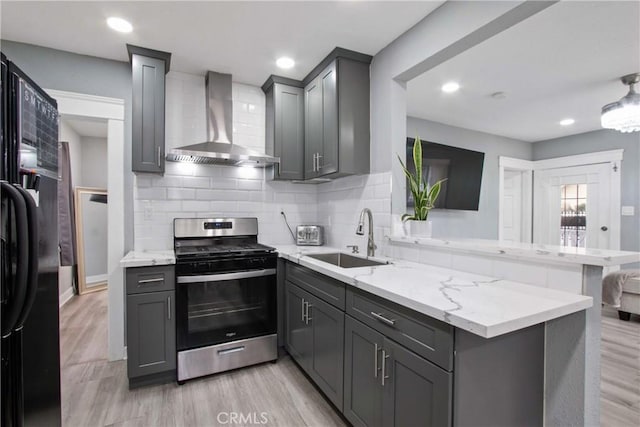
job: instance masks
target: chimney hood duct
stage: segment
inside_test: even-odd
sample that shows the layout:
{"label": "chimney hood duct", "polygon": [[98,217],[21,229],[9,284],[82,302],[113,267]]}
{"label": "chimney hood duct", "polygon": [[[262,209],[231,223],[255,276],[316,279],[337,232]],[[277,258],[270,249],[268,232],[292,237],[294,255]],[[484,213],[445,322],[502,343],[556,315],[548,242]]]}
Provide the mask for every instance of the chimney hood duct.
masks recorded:
{"label": "chimney hood duct", "polygon": [[233,143],[233,114],[232,91],[232,78],[231,74],[225,74],[208,71],[206,78],[207,141],[201,143],[179,147],[168,151],[166,159],[170,161],[220,165],[266,167],[279,163],[280,159],[237,145]]}

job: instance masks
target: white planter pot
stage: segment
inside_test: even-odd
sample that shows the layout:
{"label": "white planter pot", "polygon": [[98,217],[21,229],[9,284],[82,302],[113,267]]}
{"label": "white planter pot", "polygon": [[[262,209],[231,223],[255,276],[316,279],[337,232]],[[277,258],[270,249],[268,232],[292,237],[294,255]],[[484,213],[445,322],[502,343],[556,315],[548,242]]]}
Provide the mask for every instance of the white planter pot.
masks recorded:
{"label": "white planter pot", "polygon": [[426,220],[428,221],[419,221],[412,220],[408,221],[409,225],[409,234],[411,237],[432,238],[432,221]]}

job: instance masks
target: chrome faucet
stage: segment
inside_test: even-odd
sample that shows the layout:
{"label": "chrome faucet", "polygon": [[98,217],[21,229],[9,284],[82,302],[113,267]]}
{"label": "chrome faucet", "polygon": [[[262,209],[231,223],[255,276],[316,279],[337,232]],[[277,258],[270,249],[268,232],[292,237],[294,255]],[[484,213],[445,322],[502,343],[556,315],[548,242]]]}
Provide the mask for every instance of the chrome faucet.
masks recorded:
{"label": "chrome faucet", "polygon": [[356,233],[358,235],[364,235],[364,217],[366,212],[368,219],[368,232],[367,253],[367,257],[371,256],[371,257],[375,256],[375,251],[377,247],[374,242],[373,229],[373,218],[371,210],[368,208],[364,208],[361,212],[359,221],[357,226]]}

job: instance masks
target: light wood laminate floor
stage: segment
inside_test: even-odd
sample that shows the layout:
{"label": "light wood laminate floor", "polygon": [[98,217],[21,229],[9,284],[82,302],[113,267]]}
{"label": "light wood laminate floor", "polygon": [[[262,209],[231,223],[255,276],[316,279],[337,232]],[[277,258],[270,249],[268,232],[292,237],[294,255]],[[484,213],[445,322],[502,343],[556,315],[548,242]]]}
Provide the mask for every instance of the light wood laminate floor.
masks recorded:
{"label": "light wood laminate floor", "polygon": [[172,384],[146,387],[129,391],[127,383],[126,361],[107,362],[107,292],[103,291],[72,298],[61,310],[62,417],[64,426],[141,426],[217,426],[227,422],[227,413],[235,412],[254,417],[255,425],[259,425],[263,411],[270,426],[345,426],[343,421],[288,357],[282,358],[275,364],[269,363],[186,382],[183,386]]}
{"label": "light wood laminate floor", "polygon": [[[74,298],[61,309],[61,344],[62,406],[63,426],[217,426],[226,421],[226,412],[253,414],[259,424],[262,411],[266,414],[269,426],[343,426],[344,422],[288,357],[282,358],[275,364],[269,363],[188,382],[182,386],[171,384],[127,390],[126,361],[107,362],[107,292],[103,291]],[[602,426],[611,427],[638,426],[640,419],[640,317],[634,315],[630,322],[619,321],[615,310],[605,308],[603,312],[602,373]]]}

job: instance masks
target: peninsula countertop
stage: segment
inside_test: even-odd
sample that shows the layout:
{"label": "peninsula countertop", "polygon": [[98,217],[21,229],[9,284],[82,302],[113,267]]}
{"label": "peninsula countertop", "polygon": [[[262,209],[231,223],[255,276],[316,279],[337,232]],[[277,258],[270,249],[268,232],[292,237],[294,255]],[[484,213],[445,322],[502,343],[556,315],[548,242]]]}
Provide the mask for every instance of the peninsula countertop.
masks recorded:
{"label": "peninsula countertop", "polygon": [[537,261],[567,264],[577,264],[601,266],[617,266],[623,264],[640,262],[640,253],[636,252],[590,248],[580,248],[550,245],[482,239],[446,238],[424,238],[404,236],[388,236],[389,240],[394,243],[414,245],[442,249],[452,250],[460,252],[498,256],[506,258],[525,259]]}
{"label": "peninsula countertop", "polygon": [[280,257],[341,281],[350,286],[358,288],[485,338],[491,338],[581,311],[592,307],[593,301],[591,297],[543,288],[424,264],[381,257],[376,259],[388,260],[392,264],[373,267],[343,268],[305,256],[311,253],[336,252],[341,250],[328,247],[300,247],[280,244],[277,248]]}

